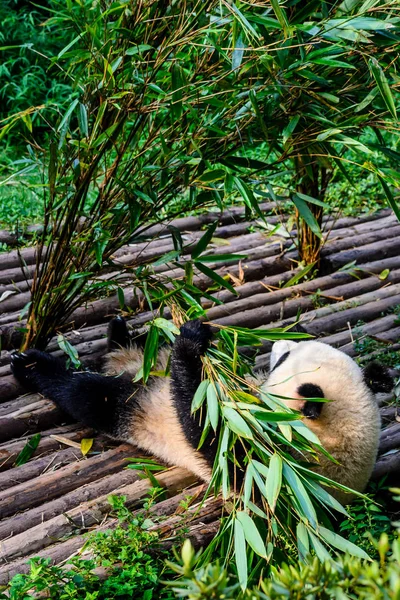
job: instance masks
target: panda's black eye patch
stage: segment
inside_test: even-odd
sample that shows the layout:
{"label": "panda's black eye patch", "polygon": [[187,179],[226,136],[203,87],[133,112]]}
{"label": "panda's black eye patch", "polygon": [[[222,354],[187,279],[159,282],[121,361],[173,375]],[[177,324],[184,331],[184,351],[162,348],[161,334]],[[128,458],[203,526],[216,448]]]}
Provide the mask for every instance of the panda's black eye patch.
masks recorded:
{"label": "panda's black eye patch", "polygon": [[278,360],[274,366],[271,370],[271,372],[273,371],[283,363],[288,357],[290,353],[290,351],[288,351],[282,355]]}
{"label": "panda's black eye patch", "polygon": [[[310,383],[306,383],[301,385],[298,389],[298,394],[305,398],[324,398],[324,394],[320,386]],[[305,417],[311,419],[319,419],[324,403],[320,402],[306,401],[301,411]]]}
{"label": "panda's black eye patch", "polygon": [[304,383],[298,388],[297,393],[301,396],[305,398],[324,398],[324,394],[320,386],[310,383]]}

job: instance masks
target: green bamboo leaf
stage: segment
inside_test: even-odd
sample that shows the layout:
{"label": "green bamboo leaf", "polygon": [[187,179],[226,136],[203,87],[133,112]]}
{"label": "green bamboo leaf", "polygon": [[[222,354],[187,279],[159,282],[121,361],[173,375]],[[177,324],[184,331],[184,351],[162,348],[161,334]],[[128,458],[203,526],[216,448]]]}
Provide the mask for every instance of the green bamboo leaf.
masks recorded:
{"label": "green bamboo leaf", "polygon": [[203,380],[198,387],[193,398],[191,408],[191,412],[192,414],[198,410],[203,403],[206,396],[207,391],[209,384],[209,380]]}
{"label": "green bamboo leaf", "polygon": [[323,545],[316,535],[315,535],[309,530],[308,529],[308,534],[312,545],[318,558],[321,562],[329,561],[330,562],[332,561],[332,557]]}
{"label": "green bamboo leaf", "polygon": [[63,334],[59,334],[57,337],[57,341],[58,345],[62,351],[66,354],[71,362],[75,368],[79,368],[81,365],[79,358],[78,352],[74,346],[65,338]]}
{"label": "green bamboo leaf", "polygon": [[153,263],[153,267],[161,266],[162,265],[175,260],[180,257],[180,251],[175,250],[171,250],[164,255],[159,258]]}
{"label": "green bamboo leaf", "polygon": [[281,287],[286,288],[296,285],[298,281],[304,277],[314,268],[316,263],[315,262],[308,265],[303,269],[302,269],[287,282]]}
{"label": "green bamboo leaf", "polygon": [[238,70],[240,68],[242,61],[244,53],[244,49],[246,46],[243,40],[241,35],[235,42],[235,46],[232,53],[232,71]]}
{"label": "green bamboo leaf", "polygon": [[270,459],[268,474],[266,481],[266,493],[268,502],[270,507],[273,513],[275,511],[276,503],[280,492],[282,481],[282,460],[280,456],[275,452]]}
{"label": "green bamboo leaf", "polygon": [[304,562],[309,553],[309,539],[306,528],[303,522],[300,521],[297,525],[296,529],[297,539],[297,545],[300,558]]}
{"label": "green bamboo leaf", "polygon": [[314,481],[309,480],[305,482],[306,487],[311,491],[314,496],[324,504],[330,508],[337,511],[345,516],[349,517],[348,513],[342,505],[324,488]]}
{"label": "green bamboo leaf", "polygon": [[233,179],[236,187],[241,195],[245,203],[250,209],[255,211],[255,212],[260,218],[264,219],[264,216],[261,211],[258,203],[252,191],[240,178],[235,176]]}
{"label": "green bamboo leaf", "polygon": [[183,73],[181,67],[174,62],[171,69],[171,81],[172,95],[171,112],[174,119],[179,119],[183,111],[182,100],[183,95],[182,90],[184,84],[183,77]]}
{"label": "green bamboo leaf", "polygon": [[328,204],[320,200],[305,194],[296,191],[295,196],[296,196],[302,200],[309,203],[328,209],[330,208]]}
{"label": "green bamboo leaf", "polygon": [[164,330],[168,331],[175,335],[179,335],[180,332],[179,329],[173,322],[166,319],[160,317],[153,320],[153,325],[158,328]]}
{"label": "green bamboo leaf", "polygon": [[207,400],[207,407],[209,420],[212,427],[215,432],[218,426],[219,416],[219,405],[217,393],[214,384],[208,385],[206,394]]}
{"label": "green bamboo leaf", "polygon": [[250,427],[248,425],[241,415],[234,409],[229,407],[223,406],[222,411],[224,417],[227,421],[230,428],[233,432],[240,436],[248,439],[252,439],[253,437]]}
{"label": "green bamboo leaf", "polygon": [[357,113],[363,111],[374,99],[379,92],[379,88],[378,87],[374,87],[362,101],[355,107],[354,112]]}
{"label": "green bamboo leaf", "polygon": [[254,417],[260,421],[265,422],[275,423],[284,422],[291,422],[297,419],[301,419],[301,413],[298,414],[290,412],[284,413],[286,412],[282,412],[270,411],[266,410],[264,411],[260,411],[254,412]]}
{"label": "green bamboo leaf", "polygon": [[234,519],[234,545],[235,559],[239,582],[240,586],[243,591],[247,588],[248,575],[247,558],[245,537],[242,525],[238,519]]}
{"label": "green bamboo leaf", "polygon": [[14,465],[18,467],[28,462],[33,455],[39,444],[41,438],[41,434],[37,433],[28,440],[24,447],[17,456],[15,460]]}
{"label": "green bamboo leaf", "polygon": [[84,31],[77,36],[58,53],[57,57],[58,59],[60,58],[82,38],[86,33],[86,31]]}
{"label": "green bamboo leaf", "polygon": [[79,103],[78,120],[79,127],[81,134],[84,138],[87,138],[89,133],[88,128],[88,118],[86,106],[82,103]]}
{"label": "green bamboo leaf", "polygon": [[359,547],[353,543],[347,540],[338,534],[322,526],[320,526],[318,531],[321,537],[330,545],[344,552],[347,552],[351,555],[363,559],[370,559],[369,555],[363,550]]}
{"label": "green bamboo leaf", "polygon": [[219,275],[211,269],[205,265],[201,263],[196,261],[196,267],[205,275],[211,279],[220,286],[224,287],[236,295],[237,293],[233,286]]}
{"label": "green bamboo leaf", "polygon": [[389,187],[385,181],[384,180],[382,176],[378,175],[378,178],[381,184],[387,198],[389,204],[395,214],[397,219],[400,221],[400,208],[393,196]]}
{"label": "green bamboo leaf", "polygon": [[224,179],[226,175],[226,171],[222,169],[215,169],[210,171],[206,171],[200,176],[196,179],[202,183],[208,183]]}
{"label": "green bamboo leaf", "polygon": [[196,259],[204,252],[211,240],[216,229],[218,225],[218,219],[208,227],[206,231],[200,239],[191,253],[192,259]]}
{"label": "green bamboo leaf", "polygon": [[121,310],[123,310],[125,306],[125,302],[124,291],[121,287],[118,287],[117,290],[117,294],[119,305]]}
{"label": "green bamboo leaf", "polygon": [[294,421],[291,426],[297,433],[310,442],[317,445],[322,445],[318,437],[305,423],[300,421],[296,422]]}
{"label": "green bamboo leaf", "polygon": [[152,325],[150,325],[146,340],[143,357],[143,375],[142,373],[143,382],[146,383],[152,368],[156,361],[157,355],[159,332],[157,328]]}
{"label": "green bamboo leaf", "polygon": [[306,202],[302,200],[297,194],[293,196],[292,200],[296,207],[298,211],[301,218],[305,221],[312,231],[317,237],[322,238],[322,234],[320,228],[316,219],[312,213]]}
{"label": "green bamboo leaf", "polygon": [[247,255],[243,254],[221,254],[217,255],[213,255],[201,256],[200,259],[202,263],[206,262],[215,263],[213,262],[232,261],[237,261],[242,260],[247,258]]}
{"label": "green bamboo leaf", "polygon": [[280,4],[279,0],[271,0],[271,4],[274,12],[283,30],[284,30],[285,32],[289,25],[286,14],[284,10],[280,5]]}
{"label": "green bamboo leaf", "polygon": [[290,120],[288,124],[284,129],[282,133],[282,139],[284,144],[286,143],[289,138],[290,138],[296,127],[300,119],[300,114],[293,116]]}
{"label": "green bamboo leaf", "polygon": [[50,141],[50,153],[48,171],[49,187],[50,197],[53,198],[55,192],[56,186],[57,171],[58,163],[57,149],[57,145],[54,141]]}
{"label": "green bamboo leaf", "polygon": [[255,30],[247,19],[239,9],[234,3],[228,5],[237,18],[241,25],[245,33],[251,38],[259,39],[260,37],[259,33]]}
{"label": "green bamboo leaf", "polygon": [[339,68],[341,69],[346,68],[353,69],[356,67],[355,66],[349,63],[342,61],[337,60],[327,57],[326,58],[320,57],[322,58],[314,59],[312,62],[316,64],[325,65],[332,68]]}
{"label": "green bamboo leaf", "polygon": [[250,462],[248,466],[247,466],[244,480],[243,489],[243,503],[245,508],[246,508],[251,497],[253,489],[253,471],[251,463]]}
{"label": "green bamboo leaf", "polygon": [[313,528],[316,529],[318,521],[314,506],[312,504],[308,493],[296,472],[287,464],[283,463],[283,475],[288,485],[290,486],[302,512],[304,517],[307,518]]}
{"label": "green bamboo leaf", "polygon": [[69,121],[73,112],[75,108],[78,104],[78,99],[76,99],[72,101],[72,102],[69,106],[62,119],[59,125],[58,126],[57,131],[60,132],[64,127],[64,126],[68,127]]}
{"label": "green bamboo leaf", "polygon": [[245,538],[247,542],[254,551],[255,553],[264,558],[267,558],[267,554],[266,550],[265,545],[259,532],[252,518],[246,512],[242,511],[238,511],[236,514],[236,518],[241,524],[243,528]]}
{"label": "green bamboo leaf", "polygon": [[393,118],[397,119],[397,115],[396,108],[389,84],[384,72],[380,65],[376,59],[372,57],[369,62],[369,66],[372,74],[376,82],[382,97],[387,107]]}

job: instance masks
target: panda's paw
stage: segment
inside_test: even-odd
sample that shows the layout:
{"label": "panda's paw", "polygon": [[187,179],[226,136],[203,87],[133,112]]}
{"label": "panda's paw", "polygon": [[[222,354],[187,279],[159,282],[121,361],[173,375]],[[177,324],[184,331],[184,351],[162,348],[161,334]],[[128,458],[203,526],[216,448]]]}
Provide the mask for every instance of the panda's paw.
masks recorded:
{"label": "panda's paw", "polygon": [[130,338],[128,330],[127,325],[124,318],[120,316],[114,318],[109,322],[107,335],[108,351],[117,350],[129,347],[130,343]]}
{"label": "panda's paw", "polygon": [[35,391],[38,389],[38,378],[45,376],[51,377],[55,375],[58,370],[58,361],[48,354],[35,349],[31,349],[21,353],[15,351],[11,356],[11,370],[15,378],[26,388]]}
{"label": "panda's paw", "polygon": [[187,339],[199,345],[201,354],[207,350],[210,341],[212,337],[212,330],[210,326],[201,322],[199,319],[189,321],[182,325],[180,329],[180,334],[182,338]]}

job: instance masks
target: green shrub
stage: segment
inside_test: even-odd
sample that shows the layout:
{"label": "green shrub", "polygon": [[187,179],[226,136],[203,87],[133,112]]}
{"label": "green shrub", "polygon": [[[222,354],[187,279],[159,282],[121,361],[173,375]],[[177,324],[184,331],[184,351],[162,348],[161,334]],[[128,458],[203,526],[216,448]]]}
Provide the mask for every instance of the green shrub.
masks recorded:
{"label": "green shrub", "polygon": [[341,600],[359,599],[372,600],[398,600],[400,596],[400,538],[395,539],[390,547],[387,535],[383,534],[377,544],[379,559],[371,562],[350,557],[347,555],[335,561],[326,561],[322,562],[315,558],[308,564],[284,565],[278,569],[271,567],[270,576],[260,580],[260,589],[248,590],[241,594],[234,577],[229,577],[228,573],[217,563],[213,565],[209,564],[199,569],[195,568],[197,558],[187,542],[183,546],[180,564],[170,564],[171,568],[184,577],[178,582],[170,582],[171,586],[179,598],[194,600],[210,599],[217,600]]}

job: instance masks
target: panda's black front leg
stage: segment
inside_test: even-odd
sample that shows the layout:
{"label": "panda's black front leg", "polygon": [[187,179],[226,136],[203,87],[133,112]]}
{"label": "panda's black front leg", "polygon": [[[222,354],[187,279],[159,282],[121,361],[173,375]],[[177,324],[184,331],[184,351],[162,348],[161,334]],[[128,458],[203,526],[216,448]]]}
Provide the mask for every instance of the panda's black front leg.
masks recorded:
{"label": "panda's black front leg", "polygon": [[65,412],[84,424],[97,430],[113,435],[118,428],[117,421],[117,403],[126,406],[126,398],[134,394],[134,385],[124,377],[117,378],[104,376],[97,373],[85,372],[77,372],[66,369],[62,361],[46,353],[33,349],[25,352],[13,354],[11,360],[11,368],[15,377],[27,390],[37,392],[53,401]]}
{"label": "panda's black front leg", "polygon": [[191,406],[194,395],[201,381],[202,375],[202,363],[201,358],[207,349],[212,336],[211,327],[198,320],[186,322],[180,329],[180,336],[176,338],[172,351],[171,362],[171,391],[175,406],[184,432],[188,440],[196,449],[200,440],[202,432],[202,427],[197,416],[193,417],[191,413]]}

